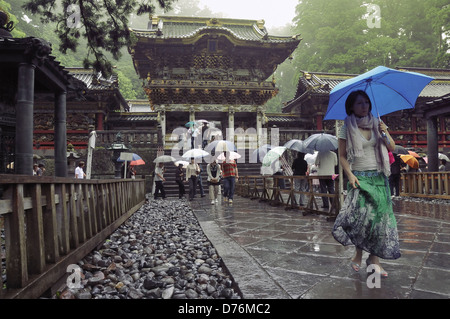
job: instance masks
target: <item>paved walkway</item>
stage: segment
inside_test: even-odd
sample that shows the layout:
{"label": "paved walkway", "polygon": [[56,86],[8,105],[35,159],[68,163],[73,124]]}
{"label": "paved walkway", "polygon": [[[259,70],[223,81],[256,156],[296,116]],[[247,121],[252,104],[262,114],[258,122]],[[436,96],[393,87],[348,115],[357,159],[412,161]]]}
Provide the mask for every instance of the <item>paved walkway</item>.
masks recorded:
{"label": "paved walkway", "polygon": [[[394,201],[394,210],[397,219],[402,257],[396,260],[382,260],[382,265],[389,274],[389,278],[381,278],[381,288],[368,288],[368,275],[364,266],[357,274],[351,269],[349,261],[354,253],[354,246],[344,247],[334,240],[331,234],[333,222],[327,222],[325,216],[317,215],[304,216],[299,210],[286,210],[282,207],[273,207],[266,203],[236,196],[232,205],[221,203],[212,206],[207,197],[191,201],[191,206],[207,236],[213,244],[237,283],[245,299],[295,299],[300,298],[311,299],[328,298],[367,299],[396,298],[405,299],[450,298],[450,214],[448,205],[423,206],[413,203],[409,206],[403,202]],[[368,256],[364,252],[363,261]]]}

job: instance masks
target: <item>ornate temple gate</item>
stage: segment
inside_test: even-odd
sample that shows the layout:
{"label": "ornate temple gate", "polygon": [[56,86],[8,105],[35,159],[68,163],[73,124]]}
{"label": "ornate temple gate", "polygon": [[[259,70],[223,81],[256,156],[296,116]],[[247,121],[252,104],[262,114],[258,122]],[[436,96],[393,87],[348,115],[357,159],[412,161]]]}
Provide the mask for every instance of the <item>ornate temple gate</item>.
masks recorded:
{"label": "ornate temple gate", "polygon": [[288,58],[301,41],[295,37],[269,36],[263,21],[250,20],[171,17],[152,17],[147,30],[132,30],[138,41],[129,49],[137,72],[144,81],[144,87],[152,109],[158,113],[158,119],[161,126],[164,144],[171,141],[171,132],[188,122],[200,119],[208,120],[225,133],[228,128],[229,136],[223,137],[234,141],[234,131],[238,128],[246,129],[254,128],[260,138],[263,126],[266,122],[264,104],[278,92],[273,79],[268,81],[278,65]]}

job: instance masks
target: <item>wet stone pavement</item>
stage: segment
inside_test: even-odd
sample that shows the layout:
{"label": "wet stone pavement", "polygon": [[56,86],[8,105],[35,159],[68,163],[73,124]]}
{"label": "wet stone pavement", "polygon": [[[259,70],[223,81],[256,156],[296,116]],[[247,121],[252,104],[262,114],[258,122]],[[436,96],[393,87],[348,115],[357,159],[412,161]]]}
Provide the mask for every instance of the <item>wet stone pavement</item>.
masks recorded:
{"label": "wet stone pavement", "polygon": [[[211,205],[208,197],[195,199],[190,204],[205,234],[215,247],[240,289],[244,299],[423,299],[450,299],[450,205],[428,205],[394,199],[394,211],[397,219],[402,257],[396,260],[381,260],[383,267],[389,274],[388,278],[380,278],[380,288],[374,287],[377,282],[375,276],[368,273],[364,264],[358,274],[354,272],[349,264],[354,252],[354,246],[345,247],[335,241],[331,233],[333,222],[327,221],[324,215],[304,215],[298,210],[287,210],[282,206],[275,207],[263,202],[235,196],[233,205],[219,201],[219,204]],[[369,254],[363,253],[363,264]]]}

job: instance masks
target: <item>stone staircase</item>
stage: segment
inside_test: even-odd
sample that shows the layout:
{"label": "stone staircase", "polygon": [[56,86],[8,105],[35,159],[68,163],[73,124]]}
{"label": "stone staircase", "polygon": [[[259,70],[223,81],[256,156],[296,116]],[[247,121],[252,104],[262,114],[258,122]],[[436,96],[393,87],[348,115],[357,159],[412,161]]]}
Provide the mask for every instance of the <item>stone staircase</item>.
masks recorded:
{"label": "stone staircase", "polygon": [[[166,180],[164,186],[166,193],[166,197],[178,197],[178,185],[175,181],[175,176],[176,168],[173,163],[165,163],[165,172],[164,176]],[[249,163],[248,156],[248,151],[246,151],[246,159],[245,163],[238,162],[238,170],[240,176],[251,175],[259,175],[261,163]],[[203,161],[200,165],[203,170],[201,174],[202,182],[205,196],[209,194],[209,189],[207,179],[207,174],[206,170],[207,164]],[[172,155],[172,149],[167,149],[165,146],[164,153],[166,155]],[[189,192],[189,186],[188,182],[183,183],[185,184],[186,197]],[[197,197],[200,196],[200,189],[197,185]]]}

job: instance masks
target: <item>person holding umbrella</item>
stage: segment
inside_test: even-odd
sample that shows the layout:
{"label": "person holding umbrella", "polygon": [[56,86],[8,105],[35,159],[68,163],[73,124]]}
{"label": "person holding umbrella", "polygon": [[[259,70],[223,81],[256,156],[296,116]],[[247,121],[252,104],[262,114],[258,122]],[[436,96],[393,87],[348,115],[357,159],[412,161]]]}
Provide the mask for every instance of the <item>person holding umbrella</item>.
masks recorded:
{"label": "person holding umbrella", "polygon": [[175,176],[175,180],[179,188],[179,199],[181,199],[185,194],[185,189],[183,181],[184,172],[183,169],[183,164],[181,163],[180,162],[176,168]]}
{"label": "person holding umbrella", "polygon": [[209,194],[211,202],[211,206],[218,202],[218,195],[220,183],[220,179],[222,174],[220,166],[218,165],[215,157],[213,157],[211,162],[207,166],[207,172],[208,178],[207,178],[209,185]]}
{"label": "person holding umbrella", "polygon": [[230,152],[228,151],[224,153],[225,159],[222,164],[221,171],[222,171],[223,183],[224,190],[223,193],[224,197],[224,201],[233,204],[233,195],[234,197],[236,179],[239,179],[238,169],[235,161],[230,158]]}
{"label": "person holding umbrella", "polygon": [[366,261],[367,266],[374,264],[382,277],[387,277],[387,273],[380,265],[379,258],[388,259],[398,259],[400,255],[396,218],[393,213],[390,191],[387,178],[390,174],[390,168],[388,152],[394,150],[395,144],[388,131],[386,125],[372,114],[372,104],[368,95],[362,90],[350,92],[345,103],[345,110],[347,115],[343,126],[338,135],[339,141],[339,159],[343,169],[348,178],[347,190],[348,194],[336,219],[332,232],[335,239],[343,245],[354,244],[357,252],[351,261],[351,266],[356,273],[360,270],[363,250],[370,254]]}
{"label": "person holding umbrella", "polygon": [[[317,166],[317,174],[320,176],[334,175],[335,171],[335,167],[338,164],[336,152],[330,150],[328,151],[319,151],[315,161],[315,165]],[[326,193],[333,194],[335,193],[334,185],[334,181],[330,178],[331,179],[319,179],[320,188],[320,192],[326,194]],[[330,205],[329,204],[329,200],[332,204],[334,199],[323,196],[322,199],[323,204],[322,208],[329,209]]]}
{"label": "person holding umbrella", "polygon": [[[394,158],[394,162],[391,163],[391,174],[389,177],[389,183],[391,192],[391,196],[400,196],[400,181],[402,165],[403,162],[398,154],[394,153],[392,153]],[[395,188],[395,193],[394,191]]]}
{"label": "person holding umbrella", "polygon": [[[294,176],[306,176],[308,169],[308,165],[305,159],[305,153],[301,152],[297,152],[297,158],[293,162],[292,167]],[[308,179],[294,179],[294,186],[296,191],[307,192],[308,190]],[[304,193],[300,193],[297,201],[300,206],[306,205],[306,196]]]}
{"label": "person holding umbrella", "polygon": [[154,179],[155,183],[155,188],[154,199],[156,200],[157,198],[159,193],[161,193],[161,197],[165,200],[165,191],[163,183],[165,180],[164,176],[163,178],[164,172],[164,164],[163,162],[159,162],[156,167],[155,170],[155,175]]}
{"label": "person holding umbrella", "polygon": [[189,199],[191,202],[194,198],[196,194],[197,181],[197,177],[200,172],[200,168],[198,164],[194,162],[196,160],[192,157],[190,162],[186,168],[186,179],[189,183]]}

